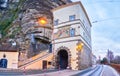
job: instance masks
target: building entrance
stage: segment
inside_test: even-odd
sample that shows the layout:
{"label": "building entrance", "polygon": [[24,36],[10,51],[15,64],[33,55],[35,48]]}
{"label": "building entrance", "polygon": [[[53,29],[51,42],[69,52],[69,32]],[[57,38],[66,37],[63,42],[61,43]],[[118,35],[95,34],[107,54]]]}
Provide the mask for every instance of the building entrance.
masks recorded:
{"label": "building entrance", "polygon": [[68,65],[68,54],[66,50],[60,50],[57,55],[59,56],[57,58],[58,62],[57,60],[58,66],[58,68],[61,69],[66,69]]}

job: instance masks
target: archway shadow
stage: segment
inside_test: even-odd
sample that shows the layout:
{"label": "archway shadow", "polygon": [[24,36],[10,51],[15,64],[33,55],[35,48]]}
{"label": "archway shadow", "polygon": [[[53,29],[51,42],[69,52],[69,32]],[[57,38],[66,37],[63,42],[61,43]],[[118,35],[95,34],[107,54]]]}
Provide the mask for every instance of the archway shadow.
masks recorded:
{"label": "archway shadow", "polygon": [[58,69],[67,69],[68,65],[68,54],[66,50],[60,50],[57,54],[57,59]]}

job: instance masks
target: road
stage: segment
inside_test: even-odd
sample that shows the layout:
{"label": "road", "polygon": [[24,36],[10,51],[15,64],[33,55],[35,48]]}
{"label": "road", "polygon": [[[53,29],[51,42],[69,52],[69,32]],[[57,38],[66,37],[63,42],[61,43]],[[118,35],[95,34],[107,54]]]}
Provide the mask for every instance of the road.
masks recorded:
{"label": "road", "polygon": [[83,71],[77,74],[73,75],[74,76],[120,76],[120,74],[118,74],[118,72],[116,70],[111,67],[107,65],[98,65],[94,68],[91,68],[91,69],[85,72]]}
{"label": "road", "polygon": [[120,76],[120,74],[118,75],[118,74],[113,68],[108,66],[104,66],[103,73],[102,71],[102,76],[116,76]]}
{"label": "road", "polygon": [[100,76],[102,72],[103,68],[103,65],[98,65],[95,67],[89,69],[91,70],[86,71],[85,69],[85,72],[83,71],[75,75],[76,76]]}
{"label": "road", "polygon": [[26,76],[30,75],[34,76],[38,74],[43,74],[47,72],[47,73],[51,72],[55,72],[59,70],[55,69],[47,70],[27,70],[13,69],[6,69],[0,68],[0,76]]}
{"label": "road", "polygon": [[62,70],[48,70],[44,71],[36,70],[37,71],[33,70],[35,71],[31,70],[30,72],[30,70],[25,72],[20,70],[16,71],[17,70],[9,71],[4,71],[0,70],[0,76],[120,76],[120,74],[119,74],[111,67],[107,65],[96,65],[96,66],[88,68],[84,70],[68,70],[70,69]]}

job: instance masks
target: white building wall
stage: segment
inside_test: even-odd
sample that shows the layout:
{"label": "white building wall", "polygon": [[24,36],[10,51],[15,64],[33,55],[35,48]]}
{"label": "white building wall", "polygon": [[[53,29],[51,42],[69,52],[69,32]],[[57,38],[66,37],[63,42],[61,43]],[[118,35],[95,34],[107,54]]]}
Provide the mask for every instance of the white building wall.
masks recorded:
{"label": "white building wall", "polygon": [[[72,15],[76,15],[76,19],[79,19],[79,13],[78,15],[79,11],[75,9],[79,8],[77,7],[79,6],[74,5],[72,6],[71,6],[64,8],[58,10],[53,12],[54,18],[54,20],[59,19],[59,23],[61,23],[69,21],[69,16]],[[69,9],[69,10],[68,11],[68,9]],[[67,10],[67,11],[66,12],[66,10]]]}
{"label": "white building wall", "polygon": [[[54,17],[54,21],[57,19],[59,19],[58,23],[60,24],[57,25],[53,27],[56,28],[56,29],[64,26],[69,26],[70,24],[73,29],[74,27],[76,31],[75,32],[76,35],[81,35],[85,40],[87,44],[91,47],[91,27],[85,15],[85,14],[79,4],[75,5],[63,8],[53,12]],[[69,16],[71,15],[75,15],[75,21],[66,22],[69,21]],[[81,28],[78,28],[79,27]]]}
{"label": "white building wall", "polygon": [[86,17],[85,12],[81,11],[82,9],[83,8],[79,6],[79,10],[80,8],[79,13],[80,14],[79,18],[81,21],[83,25],[89,34],[90,36],[91,34],[91,27],[90,23],[89,23],[87,18]]}
{"label": "white building wall", "polygon": [[[87,18],[85,11],[84,12],[83,7],[80,7],[82,6],[78,3],[79,4],[74,4],[70,6],[61,7],[57,9],[53,10],[54,20],[54,21],[58,19],[58,25],[54,25],[54,31],[52,32],[56,33],[59,29],[67,27],[74,28],[75,28],[75,36],[73,37],[68,36],[68,37],[61,38],[59,37],[54,40],[54,49],[55,51],[53,52],[57,52],[56,51],[59,47],[64,46],[68,48],[68,50],[69,48],[71,52],[71,56],[73,59],[71,59],[71,63],[72,69],[76,69],[77,63],[76,65],[77,60],[75,58],[79,57],[78,56],[77,53],[79,52],[77,51],[76,50],[76,43],[77,45],[78,41],[82,41],[84,44],[84,46],[81,52],[81,56],[80,54],[81,60],[81,64],[83,64],[83,67],[89,66],[91,61],[91,49],[92,51],[91,44],[91,26],[88,19]],[[75,15],[75,20],[71,21],[69,21],[69,16],[72,16],[70,15]]]}

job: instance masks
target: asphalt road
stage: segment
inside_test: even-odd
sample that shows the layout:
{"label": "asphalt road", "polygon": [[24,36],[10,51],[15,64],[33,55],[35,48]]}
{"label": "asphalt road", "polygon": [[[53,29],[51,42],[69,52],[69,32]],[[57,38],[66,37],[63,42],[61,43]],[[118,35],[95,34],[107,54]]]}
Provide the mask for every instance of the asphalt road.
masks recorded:
{"label": "asphalt road", "polygon": [[55,69],[51,70],[25,70],[27,71],[21,70],[0,70],[0,76],[120,76],[120,74],[116,73],[118,72],[116,71],[111,67],[107,65],[97,65],[93,67],[92,67],[82,70],[68,70],[70,69],[62,70],[55,70],[57,69],[53,70]]}
{"label": "asphalt road", "polygon": [[89,70],[82,71],[79,73],[72,76],[120,76],[120,75],[116,70],[111,67],[107,65],[98,65],[94,68],[90,68]]}
{"label": "asphalt road", "polygon": [[1,70],[0,68],[0,76],[19,76],[32,75],[40,74],[53,72],[59,71],[57,69],[45,70],[26,70],[12,69],[3,69]]}

